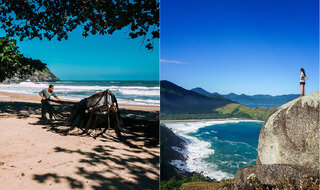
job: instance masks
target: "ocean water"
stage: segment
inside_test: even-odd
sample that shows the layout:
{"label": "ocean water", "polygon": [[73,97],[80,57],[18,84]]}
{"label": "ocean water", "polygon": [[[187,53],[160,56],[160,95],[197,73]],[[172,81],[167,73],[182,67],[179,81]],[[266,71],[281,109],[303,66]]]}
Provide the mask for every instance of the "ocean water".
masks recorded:
{"label": "ocean water", "polygon": [[257,149],[259,134],[263,124],[261,121],[239,120],[226,120],[224,121],[212,121],[190,122],[163,122],[167,127],[171,129],[174,133],[182,138],[186,141],[186,150],[180,150],[176,147],[172,147],[175,149],[186,155],[186,161],[176,160],[172,161],[172,164],[181,169],[188,171],[194,171],[201,172],[206,176],[219,180],[234,177],[234,176],[239,168],[256,164]]}
{"label": "ocean water", "polygon": [[80,100],[87,97],[99,92],[103,91],[107,89],[111,90],[115,95],[117,99],[120,104],[147,105],[160,105],[160,89],[158,81],[70,81],[44,82],[38,82],[34,83],[32,82],[26,81],[18,84],[4,84],[0,83],[0,91],[4,91],[18,93],[22,94],[37,95],[44,88],[48,88],[49,84],[53,84],[55,86],[54,91],[60,98],[65,99],[76,100]]}

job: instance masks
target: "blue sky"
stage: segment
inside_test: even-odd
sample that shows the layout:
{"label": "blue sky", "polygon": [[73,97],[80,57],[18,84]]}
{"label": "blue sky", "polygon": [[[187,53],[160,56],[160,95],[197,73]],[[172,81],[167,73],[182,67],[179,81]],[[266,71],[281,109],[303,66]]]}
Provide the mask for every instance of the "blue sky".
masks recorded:
{"label": "blue sky", "polygon": [[312,0],[231,0],[174,0],[161,0],[161,51],[160,76],[161,80],[168,80],[188,89],[196,87],[202,87],[211,92],[226,94],[232,92],[239,94],[267,94],[274,95],[300,93],[299,79],[301,67],[305,68],[306,72],[310,79],[306,83],[306,94],[319,90],[319,9],[318,1]]}
{"label": "blue sky", "polygon": [[[82,31],[76,30],[69,34],[69,39],[60,41],[53,39],[51,41],[34,39],[32,40],[25,40],[21,42],[18,39],[18,45],[21,52],[23,54],[27,57],[38,59],[47,64],[48,68],[62,80],[159,80],[159,39],[154,39],[154,51],[149,51],[142,45],[140,45],[140,39],[129,39],[128,32],[125,28],[124,30],[115,32],[113,35],[90,35],[86,38],[81,36]],[[4,36],[4,31],[0,33]]]}

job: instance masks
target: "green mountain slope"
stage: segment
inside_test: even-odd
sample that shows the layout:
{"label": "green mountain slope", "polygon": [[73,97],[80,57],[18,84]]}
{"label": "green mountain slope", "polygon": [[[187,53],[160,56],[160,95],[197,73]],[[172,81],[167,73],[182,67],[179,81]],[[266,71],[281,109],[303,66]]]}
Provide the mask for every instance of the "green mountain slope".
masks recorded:
{"label": "green mountain slope", "polygon": [[219,95],[230,100],[244,105],[253,106],[258,106],[256,105],[263,106],[271,106],[269,105],[275,106],[279,106],[288,102],[300,96],[298,95],[300,94],[291,94],[274,96],[268,95],[259,94],[257,95],[251,95],[253,96],[243,94],[239,95],[232,93],[224,95],[221,95],[217,93],[211,93],[207,91],[200,87],[195,88],[191,89],[193,91],[201,94],[207,96]]}
{"label": "green mountain slope", "polygon": [[277,107],[251,107],[236,103],[220,95],[216,94],[212,94],[208,96],[203,95],[193,91],[185,89],[172,83],[168,81],[160,81],[161,89],[161,120],[171,119],[175,120],[178,119],[203,119],[226,118],[234,118],[253,119],[264,120],[275,111]]}
{"label": "green mountain slope", "polygon": [[180,113],[189,114],[208,113],[213,112],[214,109],[221,107],[234,102],[220,96],[213,97],[209,97],[205,96],[193,91],[187,90],[175,84],[168,81],[160,81],[161,93],[160,92],[161,99],[161,103],[160,108],[162,113],[171,114],[182,114]]}

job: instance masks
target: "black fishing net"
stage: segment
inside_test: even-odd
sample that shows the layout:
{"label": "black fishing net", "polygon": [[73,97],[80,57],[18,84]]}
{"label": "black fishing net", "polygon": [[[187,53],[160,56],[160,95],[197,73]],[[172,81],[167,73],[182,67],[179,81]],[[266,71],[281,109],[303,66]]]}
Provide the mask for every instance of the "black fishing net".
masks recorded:
{"label": "black fishing net", "polygon": [[113,93],[107,89],[106,91],[100,92],[89,97],[83,99],[79,102],[75,102],[48,100],[42,101],[42,110],[47,116],[49,113],[49,118],[59,120],[65,121],[65,124],[73,128],[77,127],[81,129],[85,132],[87,132],[91,129],[105,129],[100,133],[104,133],[107,129],[112,128],[115,130],[117,136],[120,138],[121,136],[122,121],[120,115],[117,100]]}

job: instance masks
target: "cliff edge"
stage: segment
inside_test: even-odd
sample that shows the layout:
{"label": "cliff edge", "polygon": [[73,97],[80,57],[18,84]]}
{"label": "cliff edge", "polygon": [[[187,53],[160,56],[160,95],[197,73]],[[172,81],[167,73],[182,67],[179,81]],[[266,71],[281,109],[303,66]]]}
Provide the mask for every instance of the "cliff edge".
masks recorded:
{"label": "cliff edge", "polygon": [[260,132],[259,138],[258,149],[257,165],[240,168],[235,176],[235,181],[236,189],[250,189],[250,187],[259,188],[263,189],[276,187],[281,189],[285,188],[302,189],[311,189],[318,188],[319,182],[319,127],[320,93],[316,92],[302,97],[297,98],[281,106],[267,119]]}
{"label": "cliff edge", "polygon": [[303,166],[309,165],[314,168],[319,167],[319,100],[320,102],[319,92],[298,98],[283,105],[274,113],[269,117],[262,128],[259,136],[258,153],[257,164],[291,164]]}

